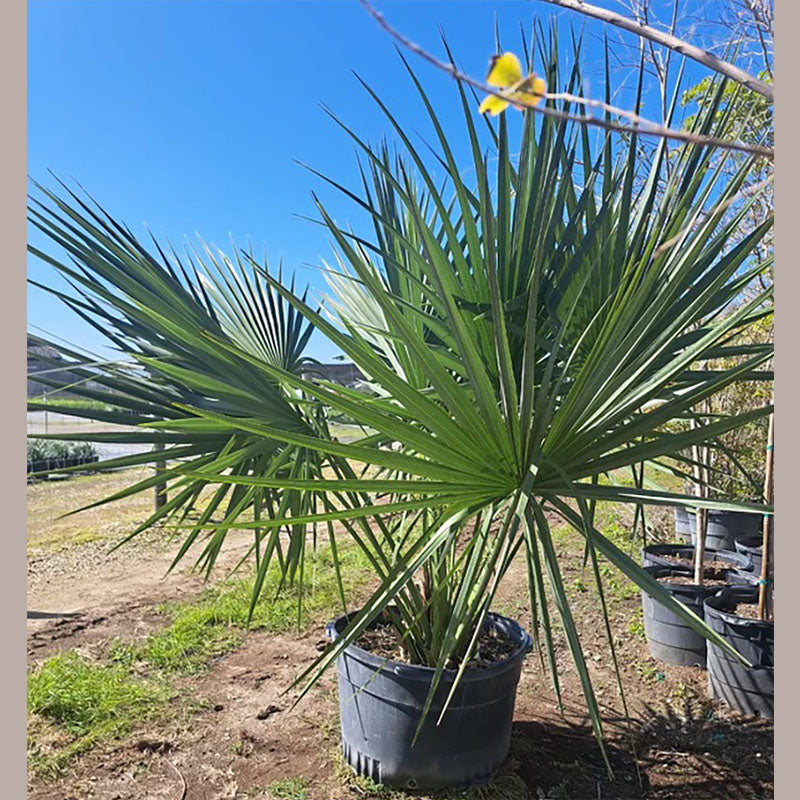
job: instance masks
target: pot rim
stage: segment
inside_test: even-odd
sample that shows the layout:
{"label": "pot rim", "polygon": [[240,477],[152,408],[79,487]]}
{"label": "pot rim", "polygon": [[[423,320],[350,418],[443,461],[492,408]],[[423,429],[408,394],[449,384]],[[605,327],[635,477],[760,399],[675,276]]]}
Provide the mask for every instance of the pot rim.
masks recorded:
{"label": "pot rim", "polygon": [[[720,515],[749,516],[754,515],[759,516],[763,516],[764,512],[742,509],[729,509],[707,508],[709,514]],[[676,510],[681,509],[685,510],[687,514],[694,516],[696,512],[696,507],[688,506],[673,506]],[[770,516],[774,516],[774,512],[768,515]]]}
{"label": "pot rim", "polygon": [[[659,565],[649,565],[642,568],[658,581],[662,587],[675,594],[692,595],[695,602],[704,602],[707,597],[712,596],[727,588],[735,588],[737,584],[729,583],[722,587],[693,584],[675,584],[663,582],[660,578],[675,574],[680,575],[693,575],[692,570],[688,568],[674,567]],[[734,567],[724,571],[728,580],[737,573]],[[643,593],[654,600],[651,595],[642,588]]]}
{"label": "pot rim", "polygon": [[[532,638],[519,622],[496,612],[487,612],[485,623],[500,622],[518,630],[521,641],[513,653],[503,659],[493,662],[486,667],[465,669],[461,677],[460,682],[469,682],[490,679],[514,667],[532,648]],[[430,680],[436,672],[435,668],[423,665],[413,664],[379,657],[351,642],[342,653],[357,659],[378,671],[387,672],[411,678]],[[326,634],[332,642],[340,635],[339,625],[345,623],[358,612],[351,612],[340,616],[326,624]],[[441,678],[456,677],[457,669],[444,669]]]}
{"label": "pot rim", "polygon": [[[736,537],[734,541],[736,546],[741,548],[746,551],[756,551],[761,552],[763,547],[763,540],[761,536],[757,534],[751,534],[753,535],[748,535]],[[755,544],[744,544],[750,540]]]}
{"label": "pot rim", "polygon": [[[707,598],[703,601],[704,609],[713,616],[715,616],[730,624],[751,627],[762,627],[766,628],[771,627],[774,629],[774,620],[763,620],[744,617],[741,617],[727,610],[718,608],[708,602],[714,600],[721,602],[728,602],[732,592],[728,591],[727,596],[723,593],[726,589],[722,589],[714,595]],[[754,592],[748,587],[734,586],[725,588],[737,590],[744,595],[745,599],[752,597]]]}
{"label": "pot rim", "polygon": [[[705,548],[706,561],[718,560],[729,563],[729,571],[737,571],[750,572],[753,568],[752,554],[725,549]],[[682,551],[691,551],[691,558],[694,559],[694,552],[697,545],[687,544],[659,544],[646,545],[639,551],[643,560],[646,556],[657,557],[671,555],[677,555]],[[677,564],[668,566],[670,568],[682,570],[691,568]],[[667,568],[666,564],[662,566]]]}
{"label": "pot rim", "polygon": [[[654,543],[641,548],[639,553],[651,555],[659,555],[663,553],[668,553],[673,550],[695,550],[696,545],[679,542],[675,543]],[[721,549],[706,547],[704,550],[706,554],[711,555],[732,561],[738,560],[742,555],[732,550]]]}

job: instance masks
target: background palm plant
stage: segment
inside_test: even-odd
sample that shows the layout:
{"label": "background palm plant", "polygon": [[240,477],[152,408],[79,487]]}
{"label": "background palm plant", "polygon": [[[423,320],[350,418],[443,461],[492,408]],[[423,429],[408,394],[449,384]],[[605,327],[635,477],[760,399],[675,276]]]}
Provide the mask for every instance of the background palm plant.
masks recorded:
{"label": "background palm plant", "polygon": [[[150,254],[129,231],[70,191],[73,207],[40,186],[50,205],[32,201],[29,217],[70,255],[70,263],[59,262],[31,247],[31,251],[58,267],[75,291],[69,296],[46,286],[41,287],[60,296],[75,312],[100,329],[127,360],[101,362],[42,337],[28,336],[32,344],[47,344],[61,358],[39,355],[39,360],[69,371],[71,391],[87,399],[84,405],[71,404],[69,414],[124,425],[140,426],[123,433],[90,432],[59,437],[158,445],[165,449],[108,459],[96,464],[98,470],[169,461],[168,468],[92,505],[111,502],[169,481],[173,490],[171,499],[133,530],[127,540],[158,522],[191,520],[189,533],[172,566],[200,541],[210,519],[219,522],[217,535],[205,538],[196,563],[210,572],[224,538],[225,522],[249,516],[297,514],[315,507],[315,497],[257,487],[218,486],[210,496],[204,491],[219,473],[297,476],[315,474],[320,468],[318,455],[244,433],[235,427],[203,420],[176,408],[178,402],[229,413],[241,409],[285,428],[311,433],[328,425],[317,404],[304,402],[300,394],[288,398],[283,388],[265,378],[245,360],[209,343],[204,334],[212,333],[236,344],[244,353],[297,374],[312,360],[302,355],[313,328],[266,283],[260,272],[239,258],[233,261],[207,247],[181,257],[156,245],[156,255]],[[178,426],[167,432],[145,428],[148,423],[171,420]],[[305,547],[305,527],[290,530],[293,546]],[[260,565],[261,543],[258,530],[250,553]],[[36,379],[57,389],[60,384],[46,370]],[[30,409],[46,409],[47,404],[29,399]]]}
{"label": "background palm plant", "polygon": [[[770,407],[721,415],[700,429],[674,430],[707,397],[737,382],[766,378],[771,345],[735,345],[738,334],[770,311],[771,288],[741,296],[767,264],[748,261],[772,220],[731,244],[751,199],[732,204],[751,166],[745,163],[729,178],[708,149],[688,144],[670,156],[663,142],[642,175],[635,140],[597,139],[580,123],[524,115],[518,145],[504,116],[485,132],[473,114],[478,104],[459,86],[475,181],[466,183],[443,125],[412,69],[408,69],[437,136],[433,159],[424,157],[374,91],[364,86],[386,115],[400,145],[399,153],[363,142],[340,121],[362,153],[362,192],[341,188],[373,221],[374,239],[339,226],[317,198],[317,208],[335,243],[335,263],[327,268],[331,296],[320,310],[245,253],[232,264],[206,250],[202,258],[153,257],[121,226],[73,196],[70,204],[44,189],[47,204],[32,206],[32,220],[69,253],[76,265],[35,250],[73,282],[78,295],[63,298],[79,313],[110,327],[112,340],[149,372],[83,367],[115,393],[84,392],[122,409],[102,417],[136,424],[138,440],[170,444],[168,475],[180,489],[163,511],[189,530],[175,561],[207,530],[200,562],[210,570],[230,528],[253,529],[257,565],[254,604],[268,565],[276,559],[288,581],[304,574],[306,525],[325,527],[335,548],[334,524],[368,554],[379,584],[335,643],[297,679],[307,686],[381,613],[394,624],[409,659],[435,668],[431,697],[446,668],[466,669],[498,585],[515,557],[526,561],[535,634],[559,692],[551,622],[558,616],[573,656],[598,737],[603,728],[551,538],[550,520],[555,513],[583,536],[604,605],[599,561],[606,559],[708,636],[712,633],[592,525],[597,501],[764,509],[623,484],[616,476],[642,461],[681,474],[693,465],[681,452],[769,413]],[[309,323],[330,339],[365,375],[370,394],[302,376],[299,356]],[[581,93],[580,43],[575,43],[568,75],[560,74],[556,36],[538,36],[548,87]],[[707,135],[726,122],[718,113],[725,85],[710,84],[694,129]],[[329,435],[325,414],[345,415],[371,431],[346,444]],[[219,487],[198,519],[185,519],[204,486]],[[724,369],[697,368],[707,361],[733,358]],[[227,495],[223,521],[210,517]],[[114,461],[142,464],[148,455]]]}

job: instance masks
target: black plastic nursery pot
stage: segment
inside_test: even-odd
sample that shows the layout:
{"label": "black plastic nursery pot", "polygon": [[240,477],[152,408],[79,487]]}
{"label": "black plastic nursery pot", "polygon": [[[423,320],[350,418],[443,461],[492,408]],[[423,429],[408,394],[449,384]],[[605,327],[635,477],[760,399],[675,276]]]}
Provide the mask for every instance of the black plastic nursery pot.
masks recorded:
{"label": "black plastic nursery pot", "polygon": [[[644,625],[649,651],[652,657],[667,664],[682,666],[706,667],[706,639],[691,628],[684,620],[643,591],[642,600]],[[703,618],[703,601],[720,590],[720,586],[670,583],[659,580],[662,586],[677,600],[685,605],[699,617]],[[673,576],[691,576],[690,571],[654,565],[643,568],[655,578],[661,579]]]}
{"label": "black plastic nursery pot", "polygon": [[[751,569],[755,574],[760,575],[762,565],[763,543],[763,532],[760,530],[757,534],[737,537],[735,543],[735,547],[737,552],[749,558],[752,566]],[[769,547],[771,563],[774,563],[773,552],[774,554],[774,518],[770,518]]]}
{"label": "black plastic nursery pot", "polygon": [[774,622],[741,617],[733,613],[738,603],[755,603],[758,598],[758,586],[725,588],[715,595],[706,599],[704,605],[706,624],[721,635],[740,653],[752,663],[752,667],[747,666],[715,645],[709,644],[707,658],[709,689],[712,697],[722,700],[732,707],[746,714],[758,715],[774,720]]}
{"label": "black plastic nursery pot", "polygon": [[[485,623],[509,637],[518,647],[509,657],[485,667],[465,670],[441,722],[436,724],[456,675],[455,669],[445,671],[417,740],[413,741],[434,673],[432,668],[383,659],[351,643],[337,661],[343,755],[355,773],[386,785],[414,789],[432,789],[470,785],[487,781],[508,756],[516,692],[524,657],[531,648],[531,637],[516,621],[490,612]],[[334,641],[346,626],[349,616],[345,615],[327,625],[327,636]]]}
{"label": "black plastic nursery pot", "polygon": [[694,519],[693,513],[690,522],[689,511],[683,506],[674,508],[674,520],[675,534],[683,541],[688,544],[692,543],[692,538]]}
{"label": "black plastic nursery pot", "polygon": [[751,571],[760,575],[762,564],[762,549],[763,541],[762,536],[758,535],[737,537],[735,544],[736,552],[750,559]]}
{"label": "black plastic nursery pot", "polygon": [[[718,550],[734,550],[736,537],[756,535],[761,531],[762,516],[758,514],[738,511],[726,511],[708,510],[706,541],[706,548]],[[696,532],[696,517],[694,511],[687,511],[688,524],[691,544],[695,544]]]}
{"label": "black plastic nursery pot", "polygon": [[[642,566],[659,566],[677,569],[683,569],[688,568],[672,560],[676,557],[688,559],[693,562],[695,549],[693,545],[655,544],[647,546],[641,550]],[[704,562],[716,561],[724,563],[737,571],[748,572],[752,570],[752,563],[749,555],[742,553],[730,551],[719,551],[707,548],[704,552]]]}

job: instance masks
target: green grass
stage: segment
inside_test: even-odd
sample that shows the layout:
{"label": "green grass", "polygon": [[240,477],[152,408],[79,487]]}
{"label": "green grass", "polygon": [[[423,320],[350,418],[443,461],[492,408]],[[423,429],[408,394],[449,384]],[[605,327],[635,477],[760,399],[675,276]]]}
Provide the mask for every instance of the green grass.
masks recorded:
{"label": "green grass", "polygon": [[267,792],[269,797],[275,800],[311,800],[306,790],[308,782],[306,779],[298,778],[291,778],[273,782],[267,788]]}
{"label": "green grass", "polygon": [[[318,552],[315,573],[307,577],[301,591],[299,583],[286,587],[276,596],[280,581],[279,571],[275,568],[268,573],[260,600],[248,625],[248,619],[253,581],[242,580],[227,582],[220,587],[209,590],[196,602],[165,604],[158,609],[172,620],[162,631],[148,635],[143,643],[126,643],[119,641],[112,644],[110,655],[114,661],[131,665],[135,662],[143,662],[153,668],[172,673],[190,674],[205,670],[213,659],[238,648],[246,628],[266,630],[275,633],[305,628],[313,621],[338,615],[342,610],[330,550],[326,547]],[[346,597],[363,585],[371,575],[366,557],[354,546],[339,547],[342,580]]]}
{"label": "green grass", "polygon": [[[631,600],[639,596],[640,591],[637,585],[629,579],[619,570],[611,566],[605,559],[600,556],[600,573],[602,578],[604,589],[610,599],[621,601]],[[633,559],[638,562],[640,558],[641,543],[638,538],[632,538],[630,530],[621,525],[615,512],[613,510],[608,513],[599,529],[602,534],[620,549]]]}
{"label": "green grass", "polygon": [[[654,482],[667,491],[683,493],[683,479],[663,469],[659,469],[651,464],[645,464],[645,480]],[[613,471],[613,479],[605,475],[601,475],[599,481],[601,485],[613,484],[631,487],[635,485],[632,473],[628,468]],[[664,458],[660,460],[666,465],[681,467],[679,463],[669,458]],[[647,488],[647,482],[644,487]]]}
{"label": "green grass", "polygon": [[63,551],[79,545],[100,541],[107,538],[104,533],[91,528],[81,529],[74,533],[71,532],[67,535],[60,535],[56,534],[51,538],[41,539],[32,545],[28,543],[27,550],[27,554],[29,558],[44,553],[55,553]]}
{"label": "green grass", "polygon": [[635,610],[628,624],[628,632],[632,635],[642,639],[642,640],[646,640],[645,630],[643,620],[643,610],[641,606],[638,606]]}
{"label": "green grass", "polygon": [[[206,591],[198,601],[164,605],[157,609],[170,619],[165,628],[146,637],[143,642],[114,641],[109,649],[109,663],[92,663],[73,650],[50,657],[28,674],[28,700],[29,717],[28,754],[31,771],[46,776],[56,776],[74,757],[101,742],[121,738],[139,723],[163,712],[175,694],[170,682],[170,676],[205,671],[213,660],[236,649],[243,642],[248,626],[252,581],[237,580]],[[277,567],[267,574],[264,591],[248,627],[277,633],[300,629],[340,614],[342,608],[329,548],[320,548],[315,568],[302,585],[286,586],[276,598],[280,581]],[[342,581],[346,597],[351,597],[372,575],[366,558],[354,545],[339,547]],[[279,797],[302,797],[288,794]]]}
{"label": "green grass", "polygon": [[89,399],[47,396],[46,401],[40,396],[32,396],[27,399],[36,402],[46,402],[47,406],[55,410],[75,408],[83,408],[108,411],[115,410],[115,406],[101,401]]}
{"label": "green grass", "polygon": [[[98,741],[118,738],[128,732],[138,723],[153,716],[172,694],[171,689],[132,675],[123,666],[92,663],[72,650],[52,657],[29,673],[27,685],[27,706],[34,719],[29,731],[29,758],[35,771],[55,773],[73,756],[94,746]],[[56,747],[49,747],[45,741],[48,735],[36,737],[35,732],[44,733],[48,723],[54,725],[59,735],[52,737],[61,740]],[[57,733],[50,728],[49,734]]]}
{"label": "green grass", "polygon": [[[641,543],[638,538],[632,538],[630,530],[621,524],[616,512],[606,504],[600,503],[597,508],[595,526],[602,534],[634,560],[639,561]],[[631,600],[639,595],[639,590],[635,583],[627,578],[623,573],[611,565],[603,556],[598,553],[599,570],[605,594],[609,602]],[[582,536],[568,525],[557,525],[552,530],[553,541],[559,547],[574,548],[576,541],[583,542]],[[597,591],[591,562],[587,560],[587,565],[583,574],[572,581],[568,588],[572,593],[584,593],[588,591]]]}
{"label": "green grass", "polygon": [[177,613],[173,622],[160,632],[149,634],[143,643],[129,643],[118,639],[113,642],[109,651],[110,658],[116,663],[130,667],[140,661],[155,669],[171,673],[190,674],[205,671],[210,661],[237,648],[242,640],[242,633],[218,622],[209,608],[187,605]]}
{"label": "green grass", "polygon": [[647,661],[638,661],[634,663],[634,668],[640,678],[647,682],[654,682],[659,683],[665,681],[665,674],[658,663],[652,658]]}
{"label": "green grass", "polygon": [[342,442],[350,442],[355,440],[375,433],[374,429],[367,427],[362,428],[362,426],[355,424],[347,424],[334,422],[329,424],[329,429],[330,435]]}

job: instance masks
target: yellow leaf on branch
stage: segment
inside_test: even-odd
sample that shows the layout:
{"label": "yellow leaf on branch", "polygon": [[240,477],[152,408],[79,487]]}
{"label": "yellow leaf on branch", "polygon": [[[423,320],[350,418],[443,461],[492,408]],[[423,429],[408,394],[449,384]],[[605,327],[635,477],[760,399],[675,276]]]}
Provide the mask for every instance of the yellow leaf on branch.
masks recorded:
{"label": "yellow leaf on branch", "polygon": [[524,76],[519,59],[512,52],[506,52],[501,55],[495,56],[491,60],[486,82],[501,89],[503,94],[507,99],[492,95],[487,96],[480,105],[479,112],[484,113],[489,112],[492,116],[496,116],[504,111],[509,104],[522,111],[529,105],[536,105],[542,98],[546,90],[546,82],[534,73]]}

